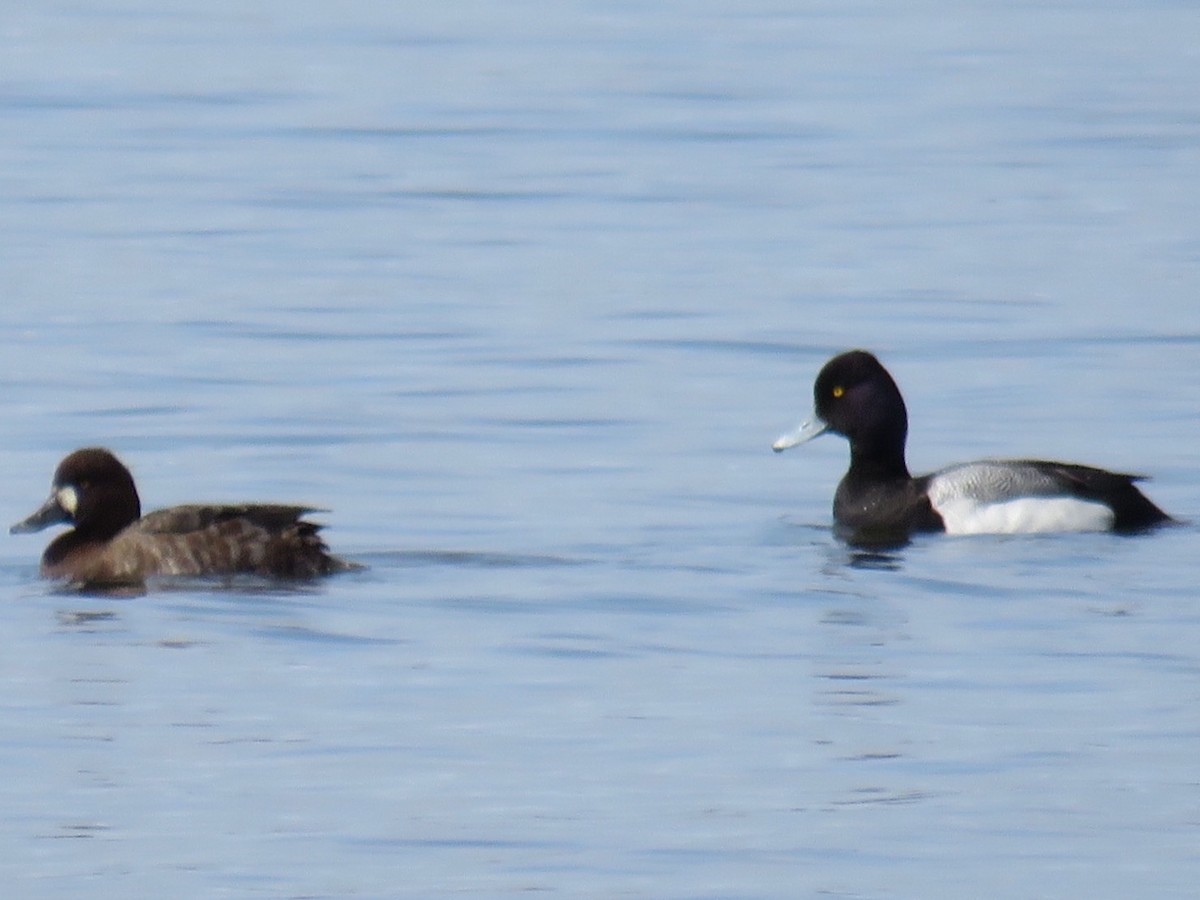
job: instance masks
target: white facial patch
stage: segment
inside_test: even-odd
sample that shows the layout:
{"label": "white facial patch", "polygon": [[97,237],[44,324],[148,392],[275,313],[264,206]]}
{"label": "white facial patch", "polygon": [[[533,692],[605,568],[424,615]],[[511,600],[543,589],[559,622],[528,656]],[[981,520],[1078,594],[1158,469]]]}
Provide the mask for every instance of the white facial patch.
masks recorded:
{"label": "white facial patch", "polygon": [[67,485],[58,489],[55,496],[58,503],[68,514],[74,517],[78,507],[78,495],[76,490],[73,486]]}

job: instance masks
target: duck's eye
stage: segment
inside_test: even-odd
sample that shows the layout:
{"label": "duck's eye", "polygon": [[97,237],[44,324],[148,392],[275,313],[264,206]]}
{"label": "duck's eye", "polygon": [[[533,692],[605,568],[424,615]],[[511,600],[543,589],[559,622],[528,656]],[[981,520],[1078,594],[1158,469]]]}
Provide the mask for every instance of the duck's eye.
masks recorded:
{"label": "duck's eye", "polygon": [[844,395],[845,391],[843,387],[839,385],[833,387],[831,391],[832,395],[835,399],[840,398]]}

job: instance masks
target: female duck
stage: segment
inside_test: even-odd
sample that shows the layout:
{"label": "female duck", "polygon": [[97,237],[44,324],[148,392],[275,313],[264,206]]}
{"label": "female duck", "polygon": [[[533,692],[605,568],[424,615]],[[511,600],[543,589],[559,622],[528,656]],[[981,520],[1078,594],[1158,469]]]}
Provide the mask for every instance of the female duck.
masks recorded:
{"label": "female duck", "polygon": [[135,585],[152,576],[173,575],[201,576],[247,574],[304,580],[354,567],[331,555],[318,533],[320,526],[301,517],[314,510],[298,506],[252,504],[242,505],[189,505],[173,507],[142,516],[139,498],[130,472],[109,450],[89,447],[69,454],[56,469],[50,498],[36,512],[10,529],[11,533],[34,532],[56,523],[72,523],[73,529],[57,537],[46,549],[41,562],[42,576],[88,586]]}
{"label": "female duck", "polygon": [[821,369],[814,386],[815,413],[812,420],[773,443],[777,453],[829,431],[850,441],[851,465],[837,488],[834,501],[834,522],[858,535],[902,535],[917,531],[943,531],[952,534],[1070,531],[1137,531],[1172,520],[1133,484],[1139,477],[1081,465],[1037,460],[988,460],[957,465],[927,475],[911,477],[905,461],[907,414],[903,399],[892,377],[872,354],[857,349],[834,357]]}

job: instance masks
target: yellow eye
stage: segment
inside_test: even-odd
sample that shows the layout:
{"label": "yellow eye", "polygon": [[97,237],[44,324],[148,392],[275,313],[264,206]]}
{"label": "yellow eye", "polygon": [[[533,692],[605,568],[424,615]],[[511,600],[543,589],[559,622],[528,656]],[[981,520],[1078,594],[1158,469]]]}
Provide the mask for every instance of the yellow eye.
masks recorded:
{"label": "yellow eye", "polygon": [[835,399],[840,398],[844,395],[845,391],[842,386],[839,385],[832,388],[832,395]]}

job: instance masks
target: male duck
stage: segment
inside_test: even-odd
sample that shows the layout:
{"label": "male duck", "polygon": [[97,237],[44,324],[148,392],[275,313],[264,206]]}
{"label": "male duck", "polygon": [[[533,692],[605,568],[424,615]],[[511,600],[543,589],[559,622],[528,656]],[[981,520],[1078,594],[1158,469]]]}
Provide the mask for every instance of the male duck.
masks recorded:
{"label": "male duck", "polygon": [[176,506],[141,516],[140,501],[130,472],[108,449],[86,448],[71,453],[57,466],[49,499],[35,513],[10,528],[10,533],[35,532],[55,523],[71,523],[74,527],[51,542],[41,559],[42,576],[88,586],[139,585],[148,577],[166,575],[200,576],[246,574],[293,579],[307,579],[355,567],[331,555],[318,533],[320,526],[302,518],[312,508],[269,504]]}
{"label": "male duck", "polygon": [[836,524],[859,538],[904,535],[918,531],[943,531],[954,534],[1072,531],[1140,531],[1172,519],[1142,494],[1134,484],[1140,477],[1082,465],[1036,460],[987,460],[956,465],[923,476],[911,477],[905,461],[907,415],[904,401],[892,377],[872,354],[858,349],[835,356],[820,371],[814,385],[815,414],[811,420],[773,443],[777,453],[829,431],[850,441],[851,465],[836,490],[833,509]]}

